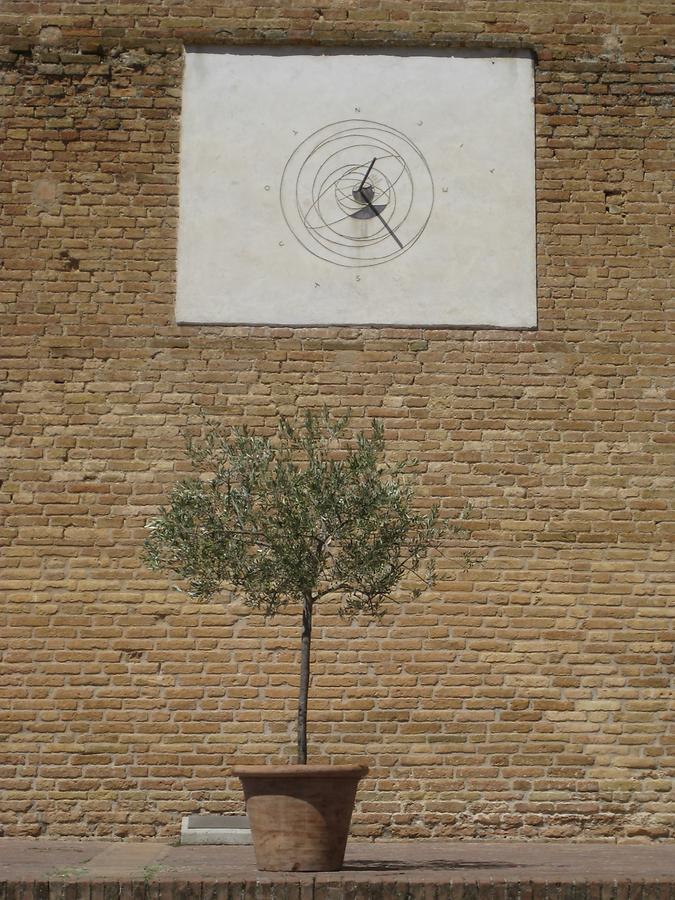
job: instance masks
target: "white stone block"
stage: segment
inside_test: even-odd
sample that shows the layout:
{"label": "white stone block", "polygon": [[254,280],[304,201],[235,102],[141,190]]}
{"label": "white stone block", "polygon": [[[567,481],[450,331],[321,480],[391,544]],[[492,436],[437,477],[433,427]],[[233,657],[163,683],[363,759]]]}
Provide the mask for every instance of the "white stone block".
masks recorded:
{"label": "white stone block", "polygon": [[186,816],[182,818],[180,841],[180,845],[246,845],[252,843],[248,820],[247,816],[224,816],[212,814]]}
{"label": "white stone block", "polygon": [[531,327],[536,326],[534,98],[533,60],[528,53],[338,52],[304,49],[271,52],[201,48],[186,53],[181,129],[177,320],[182,323],[223,323],[299,325],[366,324]]}

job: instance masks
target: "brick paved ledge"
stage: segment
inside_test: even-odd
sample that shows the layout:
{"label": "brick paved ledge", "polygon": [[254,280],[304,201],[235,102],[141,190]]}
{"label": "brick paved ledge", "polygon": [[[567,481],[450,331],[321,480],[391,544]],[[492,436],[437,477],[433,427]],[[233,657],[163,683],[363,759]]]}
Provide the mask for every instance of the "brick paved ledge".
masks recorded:
{"label": "brick paved ledge", "polygon": [[5,900],[672,900],[674,889],[673,882],[523,882],[420,882],[398,881],[374,882],[298,880],[283,881],[251,880],[227,882],[171,881],[146,882],[142,881],[68,882],[0,882],[0,896]]}
{"label": "brick paved ledge", "polygon": [[381,900],[596,900],[675,900],[675,844],[586,844],[447,842],[412,841],[404,843],[350,843],[343,871],[328,873],[257,873],[251,847],[178,847],[156,843],[0,839],[0,900],[193,900]]}

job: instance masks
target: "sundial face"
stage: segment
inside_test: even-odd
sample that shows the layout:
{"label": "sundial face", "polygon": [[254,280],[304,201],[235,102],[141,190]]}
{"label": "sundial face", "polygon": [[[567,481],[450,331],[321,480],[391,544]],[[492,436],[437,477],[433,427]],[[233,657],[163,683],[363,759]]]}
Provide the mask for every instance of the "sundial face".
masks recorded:
{"label": "sundial face", "polygon": [[407,251],[421,236],[432,214],[434,198],[433,179],[425,158],[413,141],[400,131],[384,124],[364,119],[352,119],[329,124],[309,135],[293,151],[283,171],[280,188],[280,202],[284,217],[294,236],[309,253],[336,265],[347,267],[367,267],[389,262]]}
{"label": "sundial face", "polygon": [[536,324],[533,67],[531,55],[402,50],[375,52],[294,47],[273,50],[201,48],[186,51],[181,120],[176,318],[180,322],[243,325],[532,326]]}

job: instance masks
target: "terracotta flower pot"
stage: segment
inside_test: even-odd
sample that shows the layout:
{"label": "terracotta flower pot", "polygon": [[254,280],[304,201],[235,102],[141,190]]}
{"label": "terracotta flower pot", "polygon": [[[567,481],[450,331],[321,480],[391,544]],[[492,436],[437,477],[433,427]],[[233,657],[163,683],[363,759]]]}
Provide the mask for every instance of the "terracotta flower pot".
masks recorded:
{"label": "terracotta flower pot", "polygon": [[283,766],[238,766],[232,771],[242,781],[258,869],[268,871],[335,871],[342,867],[358,781],[369,771],[365,765],[287,765]]}

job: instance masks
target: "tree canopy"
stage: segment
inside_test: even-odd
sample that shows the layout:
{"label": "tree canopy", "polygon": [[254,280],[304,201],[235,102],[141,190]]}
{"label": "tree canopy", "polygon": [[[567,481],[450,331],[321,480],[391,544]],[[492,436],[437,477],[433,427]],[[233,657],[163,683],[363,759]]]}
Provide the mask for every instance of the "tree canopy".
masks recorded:
{"label": "tree canopy", "polygon": [[437,544],[440,532],[437,506],[426,512],[416,512],[409,477],[410,462],[390,463],[384,459],[384,427],[374,420],[371,433],[347,434],[347,419],[307,412],[298,424],[282,419],[275,435],[265,437],[243,429],[210,428],[200,442],[189,442],[187,451],[197,474],[181,481],[172,489],[167,505],[148,524],[150,534],[145,543],[146,562],[154,569],[168,570],[187,584],[187,593],[204,600],[226,588],[252,607],[271,617],[288,602],[314,603],[329,594],[338,597],[340,612],[350,618],[362,612],[377,616],[399,582],[408,575],[418,575],[416,594],[434,579],[433,561],[425,559],[429,548]]}

